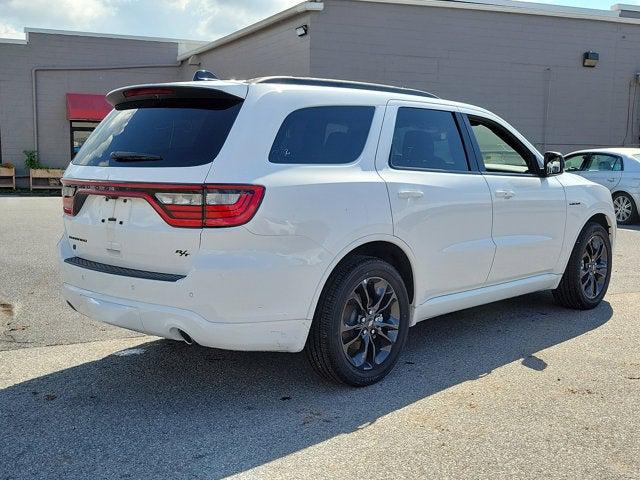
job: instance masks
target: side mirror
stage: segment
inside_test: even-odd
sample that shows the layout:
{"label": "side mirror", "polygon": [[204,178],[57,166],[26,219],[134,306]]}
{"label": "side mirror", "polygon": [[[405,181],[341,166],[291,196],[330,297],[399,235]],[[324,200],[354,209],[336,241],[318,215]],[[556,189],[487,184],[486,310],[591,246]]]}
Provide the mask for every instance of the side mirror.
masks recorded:
{"label": "side mirror", "polygon": [[564,172],[565,164],[564,158],[562,154],[558,152],[549,151],[544,153],[544,176],[549,176],[558,175]]}

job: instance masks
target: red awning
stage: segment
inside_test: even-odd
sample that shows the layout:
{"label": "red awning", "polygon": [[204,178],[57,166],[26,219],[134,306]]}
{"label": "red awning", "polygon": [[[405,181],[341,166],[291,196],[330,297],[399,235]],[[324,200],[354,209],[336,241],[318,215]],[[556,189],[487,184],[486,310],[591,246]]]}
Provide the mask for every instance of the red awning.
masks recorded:
{"label": "red awning", "polygon": [[67,111],[68,120],[101,121],[112,109],[111,105],[106,100],[104,95],[85,94],[73,93],[66,93]]}

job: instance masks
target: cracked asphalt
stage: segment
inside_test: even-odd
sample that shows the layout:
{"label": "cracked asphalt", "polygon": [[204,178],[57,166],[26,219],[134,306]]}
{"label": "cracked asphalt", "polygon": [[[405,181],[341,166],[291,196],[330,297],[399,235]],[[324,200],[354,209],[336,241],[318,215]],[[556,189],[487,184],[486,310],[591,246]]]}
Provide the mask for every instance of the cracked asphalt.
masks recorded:
{"label": "cracked asphalt", "polygon": [[242,353],[192,347],[99,324],[70,310],[60,298],[55,245],[62,231],[60,198],[0,198],[0,479],[241,478],[555,478],[640,479],[640,226],[619,229],[611,287],[603,303],[591,312],[576,312],[555,306],[546,291],[424,321],[410,331],[408,346],[396,369],[383,382],[363,390],[337,386],[315,377],[302,354]]}

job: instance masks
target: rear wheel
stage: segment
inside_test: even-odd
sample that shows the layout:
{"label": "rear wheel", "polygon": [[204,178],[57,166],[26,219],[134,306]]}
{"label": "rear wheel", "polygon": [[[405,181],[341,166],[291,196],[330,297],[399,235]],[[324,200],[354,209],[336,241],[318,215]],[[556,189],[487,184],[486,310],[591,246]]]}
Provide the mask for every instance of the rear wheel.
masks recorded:
{"label": "rear wheel", "polygon": [[622,225],[627,225],[636,221],[638,213],[637,208],[633,199],[631,196],[625,193],[616,193],[613,198],[614,209],[617,222]]}
{"label": "rear wheel", "polygon": [[359,387],[373,384],[386,376],[394,366],[406,340],[409,326],[409,301],[405,286],[400,275],[391,265],[375,257],[357,256],[340,265],[331,276],[318,304],[306,347],[306,354],[315,371],[328,379]]}
{"label": "rear wheel", "polygon": [[553,296],[558,303],[569,308],[585,310],[594,308],[599,304],[606,293],[610,281],[612,253],[608,232],[599,223],[591,222],[584,227],[577,240],[559,286],[553,292]]}

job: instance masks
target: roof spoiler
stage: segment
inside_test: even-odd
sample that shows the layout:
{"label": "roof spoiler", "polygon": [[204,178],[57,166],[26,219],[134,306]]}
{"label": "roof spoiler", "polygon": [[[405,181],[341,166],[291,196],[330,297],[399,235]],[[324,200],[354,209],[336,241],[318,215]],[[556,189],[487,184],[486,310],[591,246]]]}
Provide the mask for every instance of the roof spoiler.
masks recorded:
{"label": "roof spoiler", "polygon": [[245,99],[248,92],[248,85],[236,82],[227,82],[215,80],[209,80],[197,86],[192,83],[146,84],[123,87],[109,92],[106,96],[106,100],[115,108],[135,108],[135,104],[154,102],[169,105],[178,101],[186,100],[206,102],[212,100],[227,100],[234,103]]}

